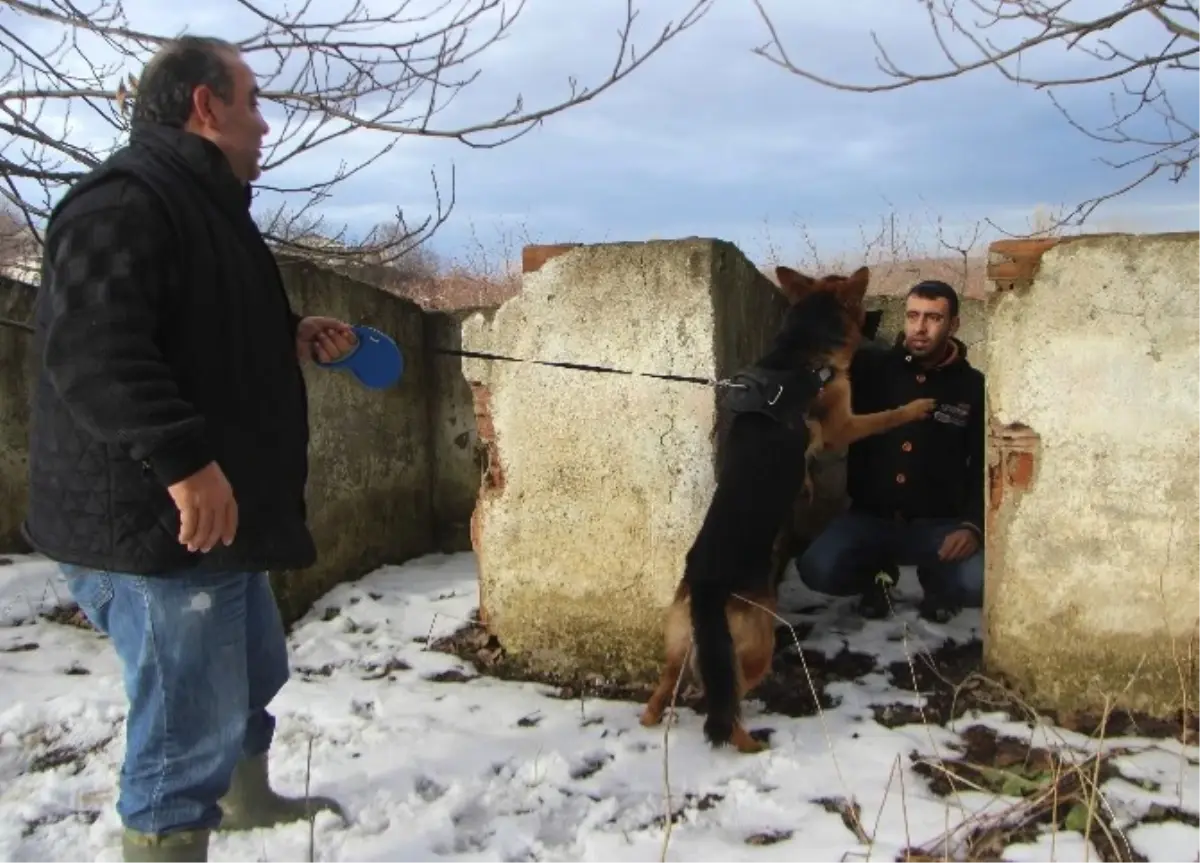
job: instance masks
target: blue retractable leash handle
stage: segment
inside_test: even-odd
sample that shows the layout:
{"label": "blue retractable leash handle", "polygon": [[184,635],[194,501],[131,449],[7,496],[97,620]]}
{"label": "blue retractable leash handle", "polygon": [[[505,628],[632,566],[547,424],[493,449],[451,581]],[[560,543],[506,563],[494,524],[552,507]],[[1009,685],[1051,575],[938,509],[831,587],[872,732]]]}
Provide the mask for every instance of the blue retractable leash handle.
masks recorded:
{"label": "blue retractable leash handle", "polygon": [[374,328],[364,325],[352,326],[357,336],[357,343],[348,354],[331,363],[317,363],[323,368],[349,371],[363,385],[372,389],[383,389],[396,383],[402,376],[405,366],[403,354],[393,339]]}

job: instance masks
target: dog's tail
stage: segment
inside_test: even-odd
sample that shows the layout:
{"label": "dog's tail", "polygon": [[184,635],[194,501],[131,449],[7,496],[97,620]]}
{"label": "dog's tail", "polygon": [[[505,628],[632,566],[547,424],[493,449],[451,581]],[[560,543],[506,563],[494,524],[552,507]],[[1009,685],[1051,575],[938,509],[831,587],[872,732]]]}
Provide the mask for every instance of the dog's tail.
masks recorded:
{"label": "dog's tail", "polygon": [[717,747],[729,743],[740,714],[735,649],[726,614],[726,605],[731,593],[727,585],[719,580],[700,579],[689,585],[696,664],[704,689],[707,713],[704,729],[705,737],[712,746]]}

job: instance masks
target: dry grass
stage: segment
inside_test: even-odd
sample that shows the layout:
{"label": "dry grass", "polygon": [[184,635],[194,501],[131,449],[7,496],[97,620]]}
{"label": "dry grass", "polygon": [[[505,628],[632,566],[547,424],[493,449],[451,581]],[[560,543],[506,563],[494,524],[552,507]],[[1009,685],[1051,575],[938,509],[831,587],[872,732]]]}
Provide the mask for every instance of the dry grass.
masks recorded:
{"label": "dry grass", "polygon": [[[516,267],[490,266],[482,274],[463,265],[454,265],[446,271],[407,279],[379,286],[390,293],[411,300],[427,310],[449,311],[498,306],[521,292],[521,275]],[[871,296],[901,296],[916,282],[927,279],[946,280],[968,298],[984,298],[986,289],[985,262],[982,258],[970,260],[965,268],[965,281],[963,263],[951,257],[937,258],[928,257],[883,262],[872,266]],[[772,282],[776,281],[769,268],[763,271]],[[804,264],[795,264],[803,270]]]}
{"label": "dry grass", "polygon": [[[786,253],[777,233],[767,230],[760,270],[774,283],[774,266],[781,263],[810,273],[848,271],[865,263],[872,268],[871,295],[900,296],[918,281],[936,278],[950,283],[966,298],[984,298],[986,291],[986,246],[981,222],[952,230],[937,216],[902,216],[893,212],[859,228],[860,239],[851,251],[833,254],[821,249],[806,225],[789,227]],[[394,295],[411,300],[427,310],[450,311],[498,306],[521,292],[522,278],[520,262],[522,247],[537,243],[574,241],[577,237],[537,237],[526,227],[498,227],[487,237],[472,223],[465,243],[449,258],[422,246],[389,264],[341,263],[336,269]]]}

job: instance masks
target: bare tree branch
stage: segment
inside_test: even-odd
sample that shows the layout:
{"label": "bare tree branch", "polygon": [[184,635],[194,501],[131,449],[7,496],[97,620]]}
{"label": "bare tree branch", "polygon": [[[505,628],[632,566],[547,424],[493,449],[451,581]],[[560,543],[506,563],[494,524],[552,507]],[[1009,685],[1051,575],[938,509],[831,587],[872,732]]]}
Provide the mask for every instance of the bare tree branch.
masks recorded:
{"label": "bare tree branch", "polygon": [[[364,255],[385,263],[411,252],[444,224],[455,203],[453,171],[446,192],[434,175],[435,212],[412,222],[397,212],[394,231],[350,242],[345,230],[327,227],[318,212],[339,185],[372,165],[407,138],[453,141],[474,148],[500,147],[533,130],[551,116],[594,99],[624,79],[706,14],[716,0],[686,0],[684,14],[651,35],[650,45],[641,52],[634,46],[635,0],[623,0],[625,18],[618,30],[613,62],[604,78],[585,87],[571,77],[562,96],[545,105],[527,106],[521,95],[489,116],[446,120],[452,101],[479,78],[484,53],[507,36],[524,9],[526,0],[306,0],[285,4],[271,0],[223,0],[235,12],[252,16],[256,29],[238,43],[258,74],[272,133],[264,150],[262,189],[284,194],[287,204],[267,214],[265,231],[273,244],[291,253],[347,257]],[[19,210],[35,236],[64,188],[122,144],[137,91],[136,72],[172,34],[155,33],[129,20],[119,0],[92,0],[86,9],[76,0],[0,0],[0,84],[0,195]],[[373,136],[374,150],[300,184],[276,182],[274,171],[313,151],[334,152],[350,135]],[[98,124],[112,140],[99,150],[83,146],[72,132],[72,111],[82,114],[90,131]]]}
{"label": "bare tree branch", "polygon": [[[1112,11],[1097,15],[1095,0],[1088,5],[1091,14],[1073,18],[1071,10],[1084,4],[1073,0],[919,0],[941,53],[943,69],[923,73],[900,67],[873,31],[877,67],[885,80],[875,83],[849,83],[819,75],[795,63],[764,0],[752,0],[766,29],[769,39],[753,52],[794,75],[830,88],[862,93],[883,92],[960,77],[982,69],[996,70],[1011,82],[1047,92],[1054,105],[1073,128],[1092,139],[1121,150],[1128,156],[1103,162],[1116,170],[1133,170],[1132,179],[1119,181],[1116,188],[1082,202],[1063,215],[1057,228],[1081,225],[1100,204],[1124,194],[1158,175],[1179,184],[1196,163],[1199,135],[1191,110],[1184,117],[1176,111],[1169,94],[1172,85],[1193,86],[1198,68],[1198,0],[1106,0]],[[1098,127],[1087,127],[1071,116],[1054,91],[1115,83],[1121,88],[1111,94],[1112,120]],[[1028,70],[1036,51],[1044,48],[1086,58],[1087,73],[1050,76],[1031,75]],[[1131,29],[1158,35],[1150,51],[1129,49]],[[965,43],[965,56],[961,56],[949,45],[952,36]]]}

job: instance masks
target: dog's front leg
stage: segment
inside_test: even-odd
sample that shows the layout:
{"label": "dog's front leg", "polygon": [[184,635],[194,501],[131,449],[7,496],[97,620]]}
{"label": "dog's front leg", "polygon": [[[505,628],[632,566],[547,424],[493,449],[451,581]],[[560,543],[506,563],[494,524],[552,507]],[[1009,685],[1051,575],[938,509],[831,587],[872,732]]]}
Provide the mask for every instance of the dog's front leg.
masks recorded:
{"label": "dog's front leg", "polygon": [[834,408],[822,418],[824,448],[840,450],[857,441],[872,435],[879,434],[926,417],[936,407],[936,400],[927,398],[915,400],[898,408],[867,414],[853,414],[847,405]]}

